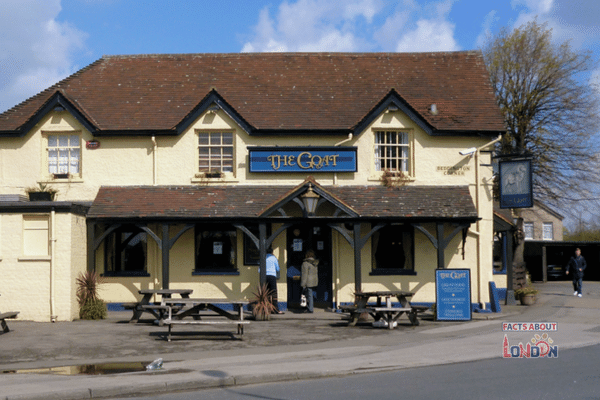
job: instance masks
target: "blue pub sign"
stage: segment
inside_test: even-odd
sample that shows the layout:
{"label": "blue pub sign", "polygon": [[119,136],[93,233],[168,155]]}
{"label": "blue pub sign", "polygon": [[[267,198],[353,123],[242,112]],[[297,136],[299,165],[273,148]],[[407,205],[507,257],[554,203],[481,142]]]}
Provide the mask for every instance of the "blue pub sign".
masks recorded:
{"label": "blue pub sign", "polygon": [[499,165],[500,181],[499,185],[500,203],[500,208],[524,208],[533,207],[532,171],[531,164],[531,159],[518,159],[507,161],[500,161]]}
{"label": "blue pub sign", "polygon": [[470,269],[436,269],[436,320],[463,321],[472,319],[470,273]]}
{"label": "blue pub sign", "polygon": [[337,147],[333,146],[323,147],[316,147],[309,146],[305,147],[248,147],[249,153],[249,168],[250,172],[348,172],[357,172],[357,148],[353,147]]}

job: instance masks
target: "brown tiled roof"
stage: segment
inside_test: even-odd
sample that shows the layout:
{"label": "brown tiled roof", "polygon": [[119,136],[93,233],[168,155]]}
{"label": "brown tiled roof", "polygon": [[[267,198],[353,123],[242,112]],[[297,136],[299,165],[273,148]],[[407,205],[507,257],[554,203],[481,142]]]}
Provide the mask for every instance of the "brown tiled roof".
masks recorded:
{"label": "brown tiled roof", "polygon": [[396,188],[389,188],[381,186],[341,186],[337,187],[325,187],[329,192],[341,199],[352,208],[358,211],[361,216],[377,217],[436,218],[477,218],[477,212],[467,186],[407,186]]}
{"label": "brown tiled roof", "polygon": [[[290,186],[223,186],[219,187],[205,186],[130,186],[126,187],[102,187],[99,192],[88,214],[88,218],[107,219],[170,219],[237,218],[257,218],[271,205],[281,200],[295,188]],[[356,212],[362,218],[399,218],[430,219],[434,218],[451,219],[455,218],[476,219],[477,214],[467,186],[407,186],[399,188],[387,188],[383,186],[354,186],[340,187],[328,186],[323,189]]]}
{"label": "brown tiled roof", "polygon": [[[481,53],[476,51],[429,53],[261,53],[106,56],[55,85],[0,115],[0,132],[16,131],[34,117],[48,100],[59,91],[98,131],[173,130],[211,93],[216,93],[254,130],[349,130],[358,125],[389,93],[396,93],[435,131],[499,132],[504,130],[504,122],[495,100]],[[436,104],[439,112],[436,116],[428,111],[431,104]]]}

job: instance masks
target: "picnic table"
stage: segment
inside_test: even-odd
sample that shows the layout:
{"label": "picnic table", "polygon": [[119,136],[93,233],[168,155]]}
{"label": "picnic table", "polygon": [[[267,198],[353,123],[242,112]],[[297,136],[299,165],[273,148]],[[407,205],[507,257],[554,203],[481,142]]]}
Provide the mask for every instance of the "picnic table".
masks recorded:
{"label": "picnic table", "polygon": [[[210,324],[214,325],[233,324],[237,325],[237,331],[238,335],[243,335],[243,327],[250,322],[245,320],[243,307],[250,303],[245,300],[213,299],[185,298],[178,299],[174,298],[164,298],[162,304],[168,309],[162,324],[169,326],[167,339],[170,343],[173,325],[197,325]],[[228,306],[233,305],[233,312],[226,310],[224,306]],[[191,315],[194,319],[186,320],[183,319]],[[225,317],[225,320],[220,319],[217,317]]]}
{"label": "picnic table", "polygon": [[[192,289],[144,289],[137,292],[143,295],[142,299],[136,303],[128,303],[124,304],[125,308],[133,309],[133,315],[129,323],[137,323],[144,312],[147,312],[153,315],[159,321],[163,320],[167,309],[162,302],[163,300],[172,298],[173,295],[177,294],[183,299],[188,298],[193,291]],[[152,298],[156,295],[161,297],[161,301],[156,303],[151,303]]]}
{"label": "picnic table", "polygon": [[10,331],[10,330],[5,320],[8,319],[13,319],[17,317],[20,312],[14,311],[10,311],[12,312],[8,312],[0,313],[0,325],[2,329],[3,332],[6,333]]}
{"label": "picnic table", "polygon": [[[372,291],[370,292],[361,292],[355,293],[355,304],[352,306],[344,306],[340,307],[341,310],[350,314],[349,326],[355,326],[361,314],[366,313],[370,314],[376,321],[382,320],[386,322],[389,329],[393,329],[401,315],[407,314],[410,321],[413,325],[419,325],[417,314],[427,309],[427,307],[415,306],[410,305],[408,298],[415,294],[411,292],[399,291]],[[392,305],[392,299],[396,298],[401,306],[397,307]],[[369,304],[370,298],[376,298],[376,303],[374,306]]]}

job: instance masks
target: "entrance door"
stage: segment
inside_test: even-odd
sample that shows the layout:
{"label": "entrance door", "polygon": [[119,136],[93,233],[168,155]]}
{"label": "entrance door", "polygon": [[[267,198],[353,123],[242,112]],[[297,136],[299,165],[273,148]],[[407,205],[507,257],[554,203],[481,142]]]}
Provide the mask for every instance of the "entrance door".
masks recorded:
{"label": "entrance door", "polygon": [[301,290],[300,284],[301,266],[307,250],[311,249],[315,252],[316,256],[319,261],[318,268],[318,284],[314,306],[320,308],[332,307],[332,260],[331,237],[331,229],[326,225],[316,225],[302,224],[290,227],[287,231],[287,266],[288,272],[287,276],[288,288],[288,307],[292,308],[299,307]]}

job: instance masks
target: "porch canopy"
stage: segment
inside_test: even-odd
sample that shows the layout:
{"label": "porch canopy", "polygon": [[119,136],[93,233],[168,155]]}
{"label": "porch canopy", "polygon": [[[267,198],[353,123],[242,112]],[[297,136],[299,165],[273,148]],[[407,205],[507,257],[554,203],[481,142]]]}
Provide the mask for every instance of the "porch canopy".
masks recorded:
{"label": "porch canopy", "polygon": [[[375,232],[389,224],[400,223],[410,224],[428,238],[437,252],[437,268],[445,268],[444,251],[450,241],[461,231],[465,241],[468,227],[479,219],[467,186],[408,186],[396,187],[374,186],[322,186],[309,176],[304,182],[297,186],[141,186],[101,187],[87,215],[88,231],[88,269],[95,270],[95,252],[109,234],[124,224],[132,224],[146,232],[156,241],[162,251],[162,288],[169,288],[169,254],[172,247],[185,232],[199,223],[227,223],[244,232],[254,243],[260,251],[261,282],[265,282],[266,264],[266,251],[276,237],[295,223],[311,221],[327,224],[342,235],[354,249],[355,289],[361,292],[361,250]],[[309,190],[318,195],[317,211],[309,213],[301,199]],[[371,223],[371,231],[361,236],[360,223]],[[281,227],[267,236],[267,224],[280,223]],[[424,223],[434,223],[437,231],[433,234],[423,227]],[[160,224],[162,232],[155,232],[148,228],[150,224]],[[247,227],[259,225],[259,237],[255,236]],[[185,226],[177,232],[169,232],[172,225]],[[97,224],[103,224],[106,228],[100,232],[95,229]],[[445,235],[446,224],[453,229]]]}

